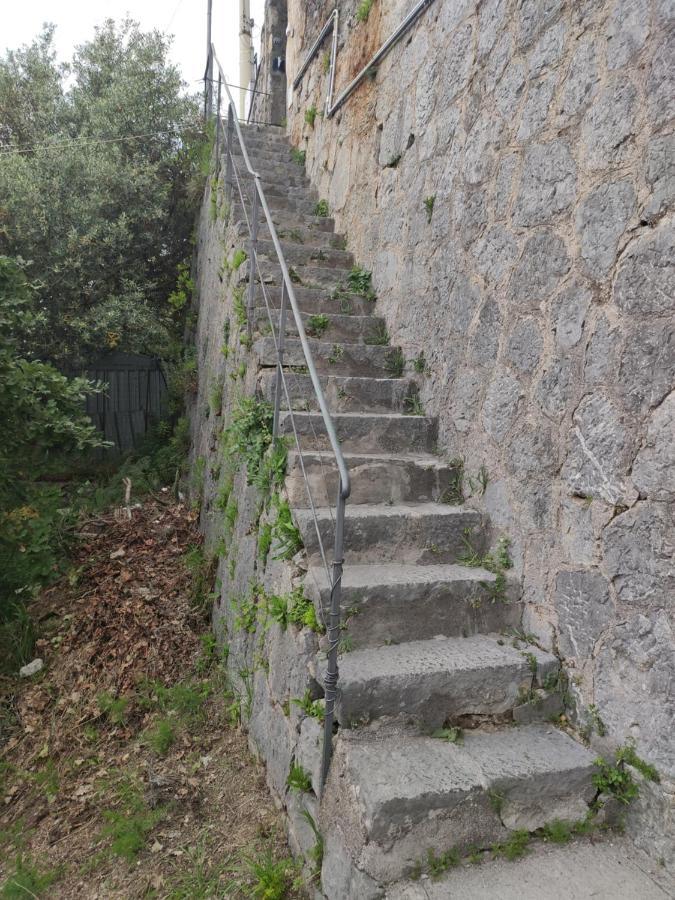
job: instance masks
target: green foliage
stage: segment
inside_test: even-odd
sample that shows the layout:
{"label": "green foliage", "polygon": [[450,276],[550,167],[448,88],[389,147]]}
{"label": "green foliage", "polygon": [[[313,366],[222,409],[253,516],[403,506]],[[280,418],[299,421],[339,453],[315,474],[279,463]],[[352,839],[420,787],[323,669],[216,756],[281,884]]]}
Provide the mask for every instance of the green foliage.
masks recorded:
{"label": "green foliage", "polygon": [[362,23],[366,22],[369,16],[375,0],[362,0],[357,9],[356,13],[356,17],[358,22]]}
{"label": "green foliage", "polygon": [[376,346],[385,346],[389,344],[390,338],[386,325],[381,324],[366,338],[365,343]]}
{"label": "green foliage", "polygon": [[42,318],[30,341],[27,355],[72,371],[106,348],[168,357],[178,332],[167,298],[174,292],[177,267],[189,254],[194,215],[203,185],[204,138],[196,99],[185,95],[178,68],[169,62],[170,38],[157,31],[144,33],[130,19],[117,24],[108,19],[91,40],[77,47],[70,67],[57,64],[51,25],[29,46],[6,54],[0,61],[0,119],[3,123],[3,155],[0,170],[0,195],[3,199],[0,252],[27,260],[28,278],[35,281]]}
{"label": "green foliage", "polygon": [[433,195],[428,197],[424,199],[424,204],[427,216],[428,223],[431,223],[435,202],[435,195]]}
{"label": "green foliage", "polygon": [[190,265],[188,261],[182,261],[177,268],[177,276],[176,285],[173,291],[168,296],[168,302],[174,311],[180,311],[191,301],[194,288],[194,282],[190,274]]}
{"label": "green foliage", "polygon": [[424,407],[417,393],[410,393],[404,397],[403,402],[405,415],[422,416],[425,414]]}
{"label": "green foliage", "polygon": [[276,547],[275,560],[284,560],[291,559],[304,545],[299,531],[293,522],[290,508],[287,501],[283,500],[277,495],[274,499],[277,513],[276,518],[272,525],[272,534]]}
{"label": "green foliage", "polygon": [[377,298],[372,286],[372,272],[367,271],[358,266],[354,266],[350,271],[347,280],[349,290],[354,293],[373,301]]}
{"label": "green foliage", "polygon": [[144,847],[149,834],[163,816],[163,810],[159,809],[151,810],[142,808],[132,811],[124,811],[112,810],[104,812],[103,816],[106,823],[101,833],[102,838],[111,838],[110,850],[114,854],[132,863]]}
{"label": "green foliage", "polygon": [[569,842],[573,833],[573,827],[570,823],[557,819],[545,825],[542,829],[542,834],[545,839],[553,843],[563,844]]}
{"label": "green foliage", "polygon": [[288,449],[287,441],[283,438],[278,438],[268,448],[254,477],[253,482],[263,497],[267,498],[274,489],[282,486],[286,473]]}
{"label": "green foliage", "polygon": [[309,125],[312,128],[314,128],[315,121],[317,114],[317,109],[314,104],[305,111],[304,117],[305,123]]}
{"label": "green foliage", "polygon": [[651,764],[646,762],[638,756],[632,743],[628,743],[618,750],[616,756],[617,762],[629,764],[640,772],[646,779],[655,783],[660,783],[660,776],[657,769]]}
{"label": "green foliage", "polygon": [[29,857],[19,854],[16,859],[14,871],[8,877],[0,889],[0,899],[5,900],[25,900],[30,897],[38,897],[45,894],[48,889],[57,879],[59,875],[58,870],[45,871],[40,869],[36,863]]}
{"label": "green foliage", "polygon": [[451,470],[451,474],[449,475],[447,487],[440,498],[441,502],[453,505],[458,505],[463,504],[465,500],[464,489],[464,461],[462,457],[457,457],[450,460],[448,464]]}
{"label": "green foliage", "polygon": [[420,351],[417,357],[414,358],[412,362],[414,371],[418,374],[426,374],[428,370],[428,365],[424,353],[424,351]]}
{"label": "green foliage", "polygon": [[325,717],[325,710],[322,701],[312,699],[310,692],[308,688],[302,698],[294,698],[291,702],[296,705],[308,716],[322,722]]}
{"label": "green foliage", "polygon": [[323,314],[317,314],[309,317],[307,324],[307,334],[318,339],[320,339],[329,326],[330,321],[327,315]]}
{"label": "green foliage", "polygon": [[222,434],[227,454],[233,453],[237,455],[242,463],[246,465],[248,483],[253,484],[260,475],[265,454],[272,441],[273,410],[270,404],[255,397],[242,397],[233,409],[230,423]]}
{"label": "green foliage", "polygon": [[320,217],[329,217],[329,207],[327,201],[322,199],[318,201],[315,207],[314,211],[314,215]]}
{"label": "green foliage", "polygon": [[638,796],[638,787],[631,775],[624,767],[621,760],[617,760],[613,763],[608,762],[603,757],[599,757],[594,761],[599,770],[593,777],[593,782],[599,793],[611,795],[621,802],[627,805]]}
{"label": "green foliage", "polygon": [[159,756],[165,756],[176,740],[176,735],[173,723],[168,719],[160,719],[145,733],[145,739],[149,747]]}
{"label": "green foliage", "polygon": [[427,855],[427,867],[432,878],[438,878],[450,868],[458,866],[461,860],[459,852],[456,848],[452,848],[437,855],[433,849],[428,850]]}
{"label": "green foliage", "polygon": [[111,694],[107,692],[103,692],[97,698],[97,703],[102,714],[105,715],[109,722],[114,725],[119,725],[125,723],[128,713],[129,701],[129,697],[115,697]]}
{"label": "green foliage", "polygon": [[496,845],[492,848],[495,856],[501,855],[509,861],[513,861],[525,855],[530,839],[530,832],[521,829],[511,832],[507,840],[500,844]]}
{"label": "green foliage", "polygon": [[294,763],[291,768],[287,780],[287,786],[296,791],[301,792],[307,792],[311,790],[311,778],[301,765]]}
{"label": "green foliage", "polygon": [[463,732],[460,726],[450,726],[435,730],[432,734],[432,737],[443,740],[450,743],[461,743],[463,740]]}
{"label": "green foliage", "polygon": [[289,594],[288,603],[288,621],[293,624],[301,628],[307,627],[318,633],[322,633],[326,630],[319,622],[316,615],[316,610],[311,600],[305,596],[302,588],[297,588]]}
{"label": "green foliage", "polygon": [[260,527],[258,538],[258,557],[265,566],[269,554],[272,542],[272,523],[266,523]]}
{"label": "green foliage", "polygon": [[248,868],[255,881],[251,888],[251,896],[260,900],[284,900],[289,894],[294,882],[295,865],[292,859],[288,858],[277,860],[270,851],[254,859],[248,859],[247,864]]}
{"label": "green foliage", "polygon": [[239,248],[234,253],[232,259],[229,263],[229,269],[233,272],[238,270],[241,266],[248,258],[248,254],[243,249]]}
{"label": "green foliage", "polygon": [[243,287],[237,287],[232,290],[233,300],[233,312],[235,320],[240,329],[245,327],[247,323],[247,312],[244,300],[244,294],[245,292]]}
{"label": "green foliage", "polygon": [[306,160],[306,151],[297,149],[294,146],[291,150],[291,157],[293,161],[300,166],[304,167]]}
{"label": "green foliage", "polygon": [[386,363],[388,373],[392,377],[400,377],[404,374],[406,360],[401,348],[394,348],[388,355]]}
{"label": "green foliage", "polygon": [[304,809],[301,813],[302,817],[306,820],[313,832],[315,837],[315,843],[309,853],[311,859],[314,865],[314,877],[320,878],[321,871],[324,853],[324,841],[314,819],[308,810]]}

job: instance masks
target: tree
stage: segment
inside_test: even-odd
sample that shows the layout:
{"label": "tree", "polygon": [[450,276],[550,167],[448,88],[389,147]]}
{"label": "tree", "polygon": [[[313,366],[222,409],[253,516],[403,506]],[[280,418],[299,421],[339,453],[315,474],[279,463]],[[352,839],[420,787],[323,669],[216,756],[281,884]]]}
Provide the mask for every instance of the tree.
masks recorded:
{"label": "tree", "polygon": [[0,255],[0,621],[8,617],[20,593],[29,593],[33,586],[47,579],[54,570],[59,536],[55,523],[61,514],[60,491],[52,485],[39,483],[54,462],[72,453],[102,445],[102,439],[85,413],[84,402],[87,393],[97,390],[98,386],[82,378],[68,379],[50,364],[23,357],[22,351],[30,345],[35,329],[41,327],[42,314],[35,310],[35,293],[18,261]]}
{"label": "tree", "polygon": [[174,321],[167,299],[175,283],[177,266],[189,253],[203,140],[196,99],[183,95],[179,71],[168,61],[169,39],[158,32],[143,33],[130,19],[118,25],[109,19],[90,41],[77,49],[70,67],[58,67],[52,49],[53,29],[48,27],[31,46],[7,54],[0,64],[0,252],[25,259],[27,276],[36,283],[41,320],[31,335],[31,356],[74,370],[107,348],[169,356],[175,336]]}

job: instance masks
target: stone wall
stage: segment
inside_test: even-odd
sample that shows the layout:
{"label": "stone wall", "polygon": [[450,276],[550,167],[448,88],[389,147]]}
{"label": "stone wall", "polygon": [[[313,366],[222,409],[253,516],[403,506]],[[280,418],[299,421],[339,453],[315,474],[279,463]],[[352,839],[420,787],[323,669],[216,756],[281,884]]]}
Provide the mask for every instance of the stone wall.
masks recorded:
{"label": "stone wall", "polygon": [[[580,723],[618,743],[630,738],[665,777],[675,778],[674,730],[675,446],[675,298],[673,203],[675,172],[674,6],[664,0],[437,0],[333,118],[305,122],[307,108],[323,109],[327,80],[326,42],[287,106],[288,127],[295,145],[305,150],[308,172],[361,265],[372,270],[378,309],[410,361],[425,354],[421,391],[427,413],[440,416],[440,450],[490,474],[485,495],[473,498],[511,538],[526,603],[525,628],[565,660]],[[341,0],[336,94],[367,61],[412,6],[412,0],[376,1],[365,23],[356,19],[357,0]],[[332,0],[289,0],[288,83],[334,5]],[[673,817],[673,785],[664,780],[664,818]]]}

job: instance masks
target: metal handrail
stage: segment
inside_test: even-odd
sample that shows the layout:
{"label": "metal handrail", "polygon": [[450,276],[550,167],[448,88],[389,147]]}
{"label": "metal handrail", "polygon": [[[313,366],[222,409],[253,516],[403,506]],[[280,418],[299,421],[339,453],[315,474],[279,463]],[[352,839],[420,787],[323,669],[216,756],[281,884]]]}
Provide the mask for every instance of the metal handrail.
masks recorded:
{"label": "metal handrail", "polygon": [[[255,284],[255,270],[257,258],[257,237],[260,207],[262,209],[282,274],[282,292],[280,314],[280,340],[275,342],[277,354],[273,430],[273,441],[278,437],[281,393],[285,385],[283,372],[286,300],[290,303],[308,371],[339,474],[339,484],[337,493],[329,618],[327,632],[329,646],[326,672],[324,676],[325,696],[324,743],[323,747],[322,788],[325,783],[332,753],[332,733],[338,678],[337,656],[340,628],[341,583],[343,570],[344,526],[346,503],[351,491],[350,477],[316,368],[288,268],[259,175],[253,167],[246,148],[234,101],[230,92],[225,74],[216,54],[215,46],[211,44],[207,70],[212,60],[216,64],[218,71],[218,103],[216,115],[216,165],[219,166],[219,146],[222,123],[220,106],[223,86],[226,92],[228,109],[227,130],[224,135],[227,158],[227,176],[228,189],[232,186],[233,164],[232,147],[235,130],[246,170],[254,182],[255,188],[252,200],[252,220],[249,224],[250,247],[249,262],[248,322],[251,329]],[[288,402],[289,413],[293,421],[292,403]],[[323,553],[318,525],[315,521],[320,546]]]}
{"label": "metal handrail", "polygon": [[292,89],[296,90],[312,60],[316,55],[323,41],[332,28],[333,35],[329,79],[325,103],[325,112],[326,118],[331,118],[346,101],[350,95],[380,61],[401,38],[426,8],[434,0],[419,0],[394,31],[333,102],[334,83],[337,51],[338,31],[339,20],[337,7],[333,10],[307,54],[293,82]]}

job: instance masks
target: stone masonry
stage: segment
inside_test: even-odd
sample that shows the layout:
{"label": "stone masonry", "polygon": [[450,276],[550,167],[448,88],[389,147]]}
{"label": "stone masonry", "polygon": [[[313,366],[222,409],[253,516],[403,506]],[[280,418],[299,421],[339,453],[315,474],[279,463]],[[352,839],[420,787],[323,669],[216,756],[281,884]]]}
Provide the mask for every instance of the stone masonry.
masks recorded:
{"label": "stone masonry", "polygon": [[[657,766],[663,778],[651,805],[632,812],[635,838],[662,856],[672,841],[662,837],[675,821],[675,604],[675,425],[674,100],[675,6],[663,0],[436,0],[332,119],[317,115],[312,127],[304,118],[310,105],[322,111],[327,87],[326,42],[295,93],[289,93],[288,128],[293,144],[306,151],[307,171],[357,260],[372,271],[378,310],[409,362],[424,355],[425,372],[417,377],[425,411],[439,419],[439,449],[489,473],[487,489],[469,499],[510,539],[525,603],[524,628],[564,661],[580,726],[598,716],[615,745],[633,737],[639,753]],[[411,9],[412,0],[375,1],[366,22],[356,21],[357,0],[341,0],[336,93],[348,82]],[[289,0],[288,83],[336,2]]]}

